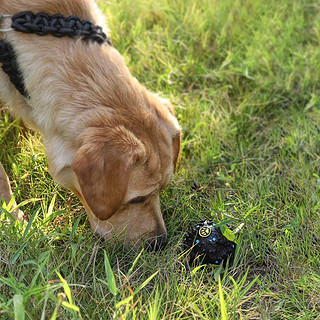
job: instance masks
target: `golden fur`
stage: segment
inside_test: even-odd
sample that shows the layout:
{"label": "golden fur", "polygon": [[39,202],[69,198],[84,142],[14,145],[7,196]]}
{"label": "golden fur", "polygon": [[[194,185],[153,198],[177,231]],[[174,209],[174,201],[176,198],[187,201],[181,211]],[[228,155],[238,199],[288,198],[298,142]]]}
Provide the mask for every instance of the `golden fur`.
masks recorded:
{"label": "golden fur", "polygon": [[[42,133],[47,155],[49,170],[54,179],[77,194],[84,205],[92,227],[95,232],[108,238],[117,233],[129,243],[144,239],[167,234],[160,210],[159,193],[171,181],[180,150],[180,130],[172,108],[169,102],[148,91],[131,75],[122,58],[115,48],[68,38],[43,37],[13,31],[0,34],[14,47],[30,98],[27,102],[9,81],[7,75],[0,70],[0,98],[8,104],[13,114],[21,118],[26,125]],[[21,11],[44,12],[51,14],[76,15],[83,19],[90,19],[94,24],[105,25],[102,16],[93,0],[1,0],[0,5],[0,13],[14,14]],[[143,202],[128,203],[138,197],[147,197]],[[6,20],[1,27],[9,26]]]}

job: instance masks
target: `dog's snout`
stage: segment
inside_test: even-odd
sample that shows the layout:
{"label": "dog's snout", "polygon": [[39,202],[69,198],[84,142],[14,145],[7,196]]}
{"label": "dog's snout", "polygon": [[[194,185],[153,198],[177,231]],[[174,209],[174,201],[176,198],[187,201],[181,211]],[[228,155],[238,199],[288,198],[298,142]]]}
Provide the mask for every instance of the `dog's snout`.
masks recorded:
{"label": "dog's snout", "polygon": [[145,248],[150,251],[157,251],[163,249],[166,245],[168,241],[167,240],[167,235],[165,232],[164,234],[152,238],[147,240],[145,243]]}

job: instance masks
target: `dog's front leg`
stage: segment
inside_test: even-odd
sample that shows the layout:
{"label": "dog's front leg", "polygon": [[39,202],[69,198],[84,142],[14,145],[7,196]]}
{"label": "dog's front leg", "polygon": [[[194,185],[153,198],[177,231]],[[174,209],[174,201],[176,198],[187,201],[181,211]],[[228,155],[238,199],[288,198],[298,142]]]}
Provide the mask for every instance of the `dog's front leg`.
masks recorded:
{"label": "dog's front leg", "polygon": [[[10,185],[8,177],[0,161],[0,199],[4,198],[5,203],[8,204],[12,198],[13,194]],[[17,209],[12,212],[11,213],[14,218],[20,221],[23,219],[23,213],[21,210]],[[16,202],[14,201],[12,205],[13,208],[17,206]]]}

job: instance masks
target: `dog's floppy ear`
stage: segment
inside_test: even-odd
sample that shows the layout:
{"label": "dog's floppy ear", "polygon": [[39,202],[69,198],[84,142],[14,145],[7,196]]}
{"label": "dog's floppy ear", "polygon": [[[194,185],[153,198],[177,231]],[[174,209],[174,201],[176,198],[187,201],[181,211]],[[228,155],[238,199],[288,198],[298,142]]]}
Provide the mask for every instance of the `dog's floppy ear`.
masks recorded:
{"label": "dog's floppy ear", "polygon": [[144,154],[144,148],[142,144],[133,134],[122,127],[118,127],[114,129],[89,128],[81,140],[81,146],[76,153],[75,157],[72,164],[72,168],[77,176],[82,195],[93,213],[101,220],[105,220],[111,217],[114,212],[119,208],[123,201],[126,193],[132,168]]}
{"label": "dog's floppy ear", "polygon": [[[173,161],[174,171],[176,171],[177,163],[180,154],[181,144],[181,132],[177,121],[174,117],[175,121],[173,122],[176,130],[178,130],[178,131],[174,133],[172,140],[172,149]],[[169,100],[158,96],[158,98],[162,103],[168,110],[173,117],[175,114],[174,109]],[[172,117],[171,120],[172,122]]]}
{"label": "dog's floppy ear", "polygon": [[176,171],[177,163],[180,154],[181,144],[181,133],[179,130],[174,136],[172,142],[172,149],[173,159],[174,171]]}

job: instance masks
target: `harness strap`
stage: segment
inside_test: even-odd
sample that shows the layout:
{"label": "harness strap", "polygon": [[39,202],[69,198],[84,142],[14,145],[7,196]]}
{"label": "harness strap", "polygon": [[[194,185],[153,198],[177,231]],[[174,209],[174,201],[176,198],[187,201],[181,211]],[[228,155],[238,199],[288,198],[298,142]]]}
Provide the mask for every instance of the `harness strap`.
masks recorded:
{"label": "harness strap", "polygon": [[27,98],[29,96],[28,95],[25,89],[23,77],[19,69],[19,68],[14,51],[11,45],[3,40],[0,40],[0,63],[2,63],[2,68],[4,72],[8,75],[11,82],[16,88],[20,93],[22,95]]}

